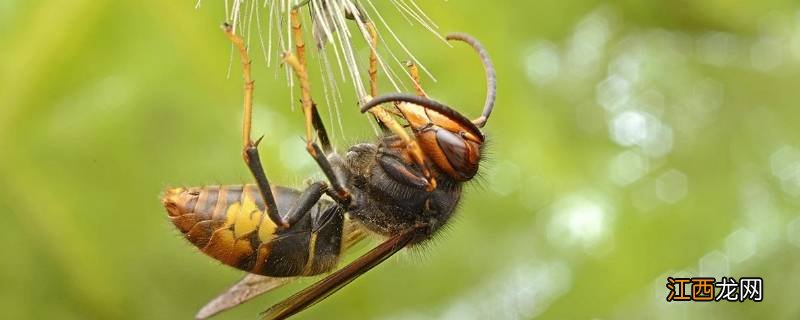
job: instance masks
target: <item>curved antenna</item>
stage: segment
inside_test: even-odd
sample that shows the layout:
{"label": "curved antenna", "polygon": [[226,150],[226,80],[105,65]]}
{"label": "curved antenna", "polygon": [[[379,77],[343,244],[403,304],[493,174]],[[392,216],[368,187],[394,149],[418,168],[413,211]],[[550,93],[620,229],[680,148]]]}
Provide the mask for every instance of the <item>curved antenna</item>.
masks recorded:
{"label": "curved antenna", "polygon": [[363,113],[381,104],[389,102],[405,102],[415,104],[437,112],[447,117],[463,126],[474,134],[483,139],[484,137],[482,133],[475,123],[474,123],[457,111],[446,105],[431,99],[410,94],[402,93],[395,93],[393,94],[388,94],[377,97],[374,98],[361,107],[360,112]]}
{"label": "curved antenna", "polygon": [[453,33],[446,35],[446,40],[457,40],[467,43],[475,49],[479,55],[482,61],[485,70],[487,83],[487,94],[482,115],[478,118],[472,121],[477,127],[482,128],[486,123],[493,109],[496,98],[496,75],[494,67],[488,53],[483,45],[476,38],[464,33]]}

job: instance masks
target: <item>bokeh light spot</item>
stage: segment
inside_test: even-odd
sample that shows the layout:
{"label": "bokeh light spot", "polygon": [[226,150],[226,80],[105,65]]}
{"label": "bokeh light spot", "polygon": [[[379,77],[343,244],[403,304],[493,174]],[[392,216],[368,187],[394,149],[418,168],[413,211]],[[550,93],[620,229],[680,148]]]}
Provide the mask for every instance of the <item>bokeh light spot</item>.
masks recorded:
{"label": "bokeh light spot", "polygon": [[[590,197],[579,195],[573,195],[557,202],[552,208],[552,215],[547,228],[547,236],[550,243],[557,246],[565,247],[578,245],[588,250],[596,247],[602,241],[610,236],[614,218],[611,208],[597,197]],[[605,247],[600,249],[609,249]]]}
{"label": "bokeh light spot", "polygon": [[726,246],[726,251],[728,256],[732,262],[737,263],[743,262],[751,257],[755,254],[758,243],[757,244],[758,239],[753,232],[746,229],[738,229],[732,233],[727,237],[725,242]]}
{"label": "bokeh light spot", "polygon": [[723,253],[721,251],[715,250],[703,256],[699,261],[699,276],[719,278],[723,276],[730,276],[730,265],[728,257]]}
{"label": "bokeh light spot", "polygon": [[773,175],[779,179],[783,191],[792,196],[800,196],[800,151],[793,147],[788,145],[784,145],[770,155],[770,168]]}
{"label": "bokeh light spot", "polygon": [[546,310],[553,301],[570,290],[572,283],[572,272],[568,264],[562,261],[550,261],[548,262],[522,263],[515,265],[511,269],[500,272],[486,282],[477,286],[464,296],[460,297],[443,311],[438,319],[488,319],[492,318],[507,319],[529,319],[534,318]]}
{"label": "bokeh light spot", "polygon": [[608,111],[613,112],[621,109],[630,98],[632,87],[630,81],[623,77],[615,74],[614,73],[596,86],[596,97],[597,103]]}
{"label": "bokeh light spot", "polygon": [[560,70],[560,58],[558,49],[552,42],[544,41],[539,43],[529,50],[530,52],[524,57],[524,62],[526,73],[528,80],[537,85],[543,85],[557,78]]}
{"label": "bokeh light spot", "polygon": [[770,71],[777,68],[782,64],[784,48],[781,42],[777,39],[769,37],[763,37],[752,45],[750,55],[751,64],[756,69],[762,71]]}
{"label": "bokeh light spot", "polygon": [[729,33],[714,31],[701,36],[697,41],[697,53],[700,60],[706,63],[717,66],[723,66],[733,62],[736,58],[735,53],[740,51],[739,48],[739,40],[737,36]]}
{"label": "bokeh light spot", "polygon": [[489,174],[491,182],[490,187],[495,193],[502,196],[506,196],[511,194],[519,189],[521,185],[521,181],[522,177],[520,168],[516,163],[509,161],[501,161],[491,168]]}
{"label": "bokeh light spot", "polygon": [[626,111],[614,118],[612,124],[612,137],[614,141],[623,146],[630,146],[642,143],[647,137],[648,116],[641,112],[635,111]]}
{"label": "bokeh light spot", "polygon": [[305,146],[301,139],[295,136],[290,136],[283,140],[280,146],[280,155],[281,163],[286,167],[292,170],[300,170],[308,167],[312,165],[313,161],[311,157],[305,149]]}
{"label": "bokeh light spot", "polygon": [[609,168],[609,176],[613,183],[621,186],[625,186],[635,182],[647,173],[649,169],[649,163],[647,158],[636,152],[628,150],[619,154],[610,161]]}
{"label": "bokeh light spot", "polygon": [[787,238],[790,243],[800,248],[800,216],[791,221],[787,226]]}
{"label": "bokeh light spot", "polygon": [[656,180],[656,193],[659,199],[667,203],[673,204],[678,202],[686,196],[688,192],[688,177],[682,172],[676,169],[672,169],[660,175]]}

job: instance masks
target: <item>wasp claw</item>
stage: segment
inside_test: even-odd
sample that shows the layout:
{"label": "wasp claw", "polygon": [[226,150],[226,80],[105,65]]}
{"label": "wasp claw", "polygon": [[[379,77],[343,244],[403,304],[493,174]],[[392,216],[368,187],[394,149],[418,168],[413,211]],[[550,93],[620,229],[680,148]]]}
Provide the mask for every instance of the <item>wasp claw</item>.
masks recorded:
{"label": "wasp claw", "polygon": [[431,178],[428,183],[427,188],[426,186],[426,191],[431,192],[435,190],[437,186],[437,183],[435,179]]}
{"label": "wasp claw", "polygon": [[265,136],[263,135],[259,137],[253,144],[254,147],[256,147],[260,144],[262,140]]}

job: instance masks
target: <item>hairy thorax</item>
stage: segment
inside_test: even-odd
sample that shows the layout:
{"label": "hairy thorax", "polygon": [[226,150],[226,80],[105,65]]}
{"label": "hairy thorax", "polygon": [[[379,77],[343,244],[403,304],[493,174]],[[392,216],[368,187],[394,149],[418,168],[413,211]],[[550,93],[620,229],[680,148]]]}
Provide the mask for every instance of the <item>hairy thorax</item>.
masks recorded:
{"label": "hairy thorax", "polygon": [[[448,221],[455,210],[461,195],[461,184],[436,171],[438,184],[435,190],[429,192],[415,181],[421,179],[421,173],[413,167],[395,165],[398,161],[402,161],[395,149],[386,146],[391,142],[391,138],[384,138],[380,144],[359,144],[350,148],[344,160],[348,169],[348,184],[353,194],[353,203],[349,209],[350,215],[373,232],[388,236],[409,228],[421,222],[428,225],[427,234],[423,235],[420,240],[425,240]],[[398,172],[398,167],[405,171]]]}

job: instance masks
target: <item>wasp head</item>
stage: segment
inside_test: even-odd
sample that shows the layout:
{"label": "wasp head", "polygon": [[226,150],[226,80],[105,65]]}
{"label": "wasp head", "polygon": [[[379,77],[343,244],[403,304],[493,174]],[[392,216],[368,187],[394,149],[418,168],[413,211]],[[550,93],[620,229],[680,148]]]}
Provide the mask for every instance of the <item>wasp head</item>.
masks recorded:
{"label": "wasp head", "polygon": [[428,160],[443,172],[456,181],[467,181],[474,177],[478,170],[481,157],[481,151],[485,138],[480,129],[485,125],[493,109],[496,95],[496,77],[493,64],[482,44],[471,36],[461,33],[448,34],[446,39],[461,41],[471,45],[477,52],[482,60],[486,75],[487,83],[487,92],[482,115],[474,120],[470,120],[457,111],[441,103],[425,97],[406,94],[390,94],[374,98],[370,100],[362,106],[361,111],[364,112],[383,103],[393,102],[414,133],[417,142]]}
{"label": "wasp head", "polygon": [[373,99],[362,107],[362,112],[380,104],[394,101],[403,118],[407,120],[409,126],[414,134],[415,138],[427,160],[431,162],[440,170],[456,181],[468,181],[477,173],[481,156],[481,147],[485,140],[483,133],[475,124],[453,109],[436,101],[427,98],[406,94],[389,94]]}
{"label": "wasp head", "polygon": [[468,181],[477,173],[481,156],[481,147],[484,141],[484,136],[475,125],[463,118],[453,118],[453,112],[448,115],[422,106],[430,105],[432,101],[417,101],[421,104],[405,102],[396,105],[409,125],[424,154],[442,171],[457,181]]}

